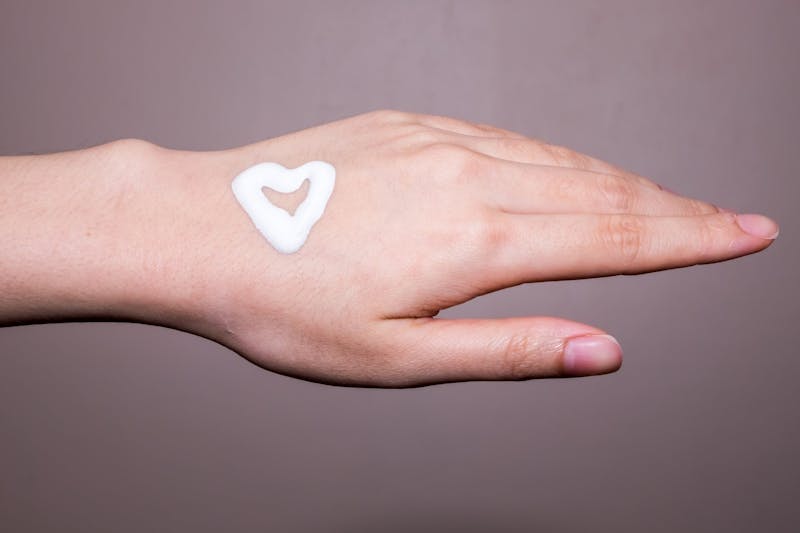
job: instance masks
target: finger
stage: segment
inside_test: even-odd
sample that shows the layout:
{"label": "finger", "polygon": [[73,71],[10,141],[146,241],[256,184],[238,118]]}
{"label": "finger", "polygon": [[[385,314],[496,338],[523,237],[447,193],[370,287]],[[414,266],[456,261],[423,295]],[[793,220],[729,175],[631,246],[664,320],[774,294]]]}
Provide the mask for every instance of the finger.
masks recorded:
{"label": "finger", "polygon": [[772,243],[778,232],[777,223],[763,216],[748,214],[742,215],[723,212],[707,215],[680,217],[654,217],[631,215],[534,215],[498,214],[497,226],[486,233],[492,236],[495,249],[486,251],[491,264],[487,270],[494,276],[493,286],[497,288],[532,281],[584,278],[618,274],[634,274],[726,260],[760,251]]}
{"label": "finger", "polygon": [[550,167],[511,162],[492,158],[485,166],[486,200],[488,205],[507,212],[516,213],[587,213],[656,215],[660,216],[697,215],[717,213],[719,209],[712,204],[691,198],[687,198],[656,188],[643,185],[639,182],[621,176],[572,168]]}
{"label": "finger", "polygon": [[650,188],[659,189],[659,185],[641,176],[617,166],[563,146],[550,144],[526,138],[490,138],[478,136],[454,134],[450,140],[456,144],[460,144],[477,152],[505,160],[533,164],[578,169],[627,177],[638,182],[642,185]]}
{"label": "finger", "polygon": [[414,119],[417,123],[444,131],[467,136],[471,136],[479,138],[506,138],[527,139],[521,134],[490,125],[472,122],[439,115],[413,114]]}
{"label": "finger", "polygon": [[415,386],[446,382],[478,380],[523,380],[535,378],[582,376],[612,372],[620,368],[622,357],[621,348],[615,340],[597,328],[563,319],[548,317],[522,317],[498,319],[443,319],[435,318],[413,319],[391,319],[384,322],[398,354],[388,372],[383,372],[387,384],[397,386]]}

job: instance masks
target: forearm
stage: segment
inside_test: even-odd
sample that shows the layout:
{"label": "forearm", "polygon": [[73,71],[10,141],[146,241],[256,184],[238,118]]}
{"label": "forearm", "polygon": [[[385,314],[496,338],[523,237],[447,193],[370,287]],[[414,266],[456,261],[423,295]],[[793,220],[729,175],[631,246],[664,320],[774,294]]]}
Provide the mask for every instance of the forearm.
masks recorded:
{"label": "forearm", "polygon": [[163,220],[163,196],[151,188],[157,177],[152,175],[157,148],[140,141],[124,140],[82,150],[35,156],[0,157],[0,325],[47,321],[106,319],[150,320],[169,299],[168,289],[170,248],[163,239],[168,233],[147,225]]}

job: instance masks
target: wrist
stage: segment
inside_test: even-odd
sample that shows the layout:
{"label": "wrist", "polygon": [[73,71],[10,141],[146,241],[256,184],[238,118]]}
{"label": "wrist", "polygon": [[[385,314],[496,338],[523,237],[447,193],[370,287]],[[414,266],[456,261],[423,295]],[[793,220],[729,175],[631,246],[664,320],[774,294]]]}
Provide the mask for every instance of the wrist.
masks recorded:
{"label": "wrist", "polygon": [[150,321],[165,300],[162,292],[167,256],[157,228],[146,229],[162,213],[161,196],[153,187],[158,181],[153,175],[163,158],[162,149],[143,141],[122,140],[86,149],[45,155],[4,158],[2,162],[4,208],[0,212],[0,248],[2,255],[0,266],[0,324],[52,321],[106,319]]}
{"label": "wrist", "polygon": [[108,304],[121,319],[162,325],[206,335],[214,331],[223,320],[219,320],[220,305],[225,299],[224,277],[231,264],[218,254],[230,242],[225,238],[224,223],[230,203],[228,183],[223,183],[229,161],[226,152],[199,152],[168,149],[141,140],[123,140],[106,147],[117,171],[114,201],[117,211],[115,223],[108,232],[112,246],[118,251],[120,261],[109,261],[105,268],[105,277],[110,280],[107,292],[114,300]]}

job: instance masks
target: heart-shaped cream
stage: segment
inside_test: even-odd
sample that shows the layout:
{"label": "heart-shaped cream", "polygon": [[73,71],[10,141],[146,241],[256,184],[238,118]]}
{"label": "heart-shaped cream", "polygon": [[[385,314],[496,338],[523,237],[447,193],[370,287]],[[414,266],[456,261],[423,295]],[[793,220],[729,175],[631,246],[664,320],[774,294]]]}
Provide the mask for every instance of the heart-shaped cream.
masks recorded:
{"label": "heart-shaped cream", "polygon": [[[286,254],[293,253],[300,249],[306,241],[312,227],[321,217],[333,190],[335,181],[335,169],[331,164],[321,161],[311,161],[293,169],[288,169],[280,164],[269,162],[260,163],[248,168],[236,176],[232,183],[233,193],[258,230],[275,249]],[[274,205],[262,192],[263,186],[282,193],[290,193],[298,190],[306,179],[311,183],[307,195],[292,216],[285,210]]]}

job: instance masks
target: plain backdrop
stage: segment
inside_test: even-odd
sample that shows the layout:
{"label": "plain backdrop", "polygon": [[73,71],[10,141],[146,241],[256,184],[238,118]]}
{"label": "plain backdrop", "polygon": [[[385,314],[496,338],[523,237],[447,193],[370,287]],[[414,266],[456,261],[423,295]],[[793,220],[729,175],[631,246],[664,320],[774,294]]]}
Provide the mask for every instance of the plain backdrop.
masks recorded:
{"label": "plain backdrop", "polygon": [[453,384],[408,390],[375,390],[321,386],[264,371],[211,341],[159,327],[110,323],[39,325],[0,329],[0,522],[4,531],[374,532],[797,531],[800,489],[798,239],[800,84],[800,4],[796,1],[316,1],[3,1],[0,5],[0,154],[35,153],[82,147],[122,137],[140,137],[172,148],[203,149],[231,147],[378,108],[395,108],[487,122],[574,148],[641,173],[679,192],[740,211],[766,213],[781,223],[782,235],[768,251],[729,262],[639,276],[528,285],[494,293],[441,313],[447,317],[562,315],[607,329],[623,343],[626,363],[616,375],[568,380]]}

